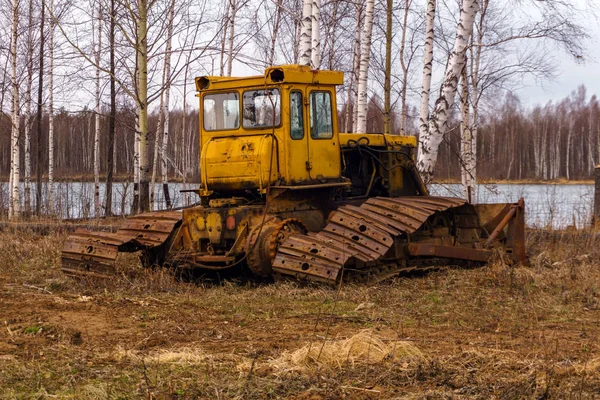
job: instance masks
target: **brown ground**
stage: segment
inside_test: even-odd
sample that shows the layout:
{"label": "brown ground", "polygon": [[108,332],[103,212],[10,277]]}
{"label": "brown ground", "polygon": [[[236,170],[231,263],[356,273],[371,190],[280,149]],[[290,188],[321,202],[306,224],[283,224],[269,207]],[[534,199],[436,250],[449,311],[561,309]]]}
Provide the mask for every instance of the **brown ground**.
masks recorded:
{"label": "brown ground", "polygon": [[347,285],[338,290],[322,286],[291,283],[264,284],[230,281],[215,285],[179,282],[166,272],[142,271],[133,257],[121,259],[122,275],[109,282],[77,281],[64,277],[59,270],[59,250],[64,237],[0,233],[0,398],[69,398],[78,399],[173,398],[255,399],[274,398],[326,399],[397,398],[466,398],[489,399],[600,398],[600,250],[596,241],[583,235],[541,240],[538,233],[530,234],[532,266],[512,268],[498,261],[476,270],[442,270],[422,276],[403,277],[372,287]]}

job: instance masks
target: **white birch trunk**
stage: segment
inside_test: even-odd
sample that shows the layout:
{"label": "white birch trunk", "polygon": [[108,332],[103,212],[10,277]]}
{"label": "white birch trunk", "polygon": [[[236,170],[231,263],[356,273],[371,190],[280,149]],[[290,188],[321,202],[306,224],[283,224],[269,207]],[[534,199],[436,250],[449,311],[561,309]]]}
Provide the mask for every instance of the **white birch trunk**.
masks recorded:
{"label": "white birch trunk", "polygon": [[371,41],[373,21],[374,0],[367,0],[366,5],[365,18],[365,22],[361,46],[360,66],[358,88],[358,105],[357,126],[356,133],[366,133],[367,117],[367,96],[368,70],[370,61]]}
{"label": "white birch trunk", "polygon": [[429,102],[431,85],[433,56],[434,34],[434,27],[436,0],[429,0],[427,5],[426,22],[426,30],[424,52],[424,61],[421,98],[419,124],[419,135],[421,139],[426,137],[428,129],[429,111]]}
{"label": "white birch trunk", "polygon": [[234,56],[233,53],[234,49],[235,27],[235,19],[237,11],[237,7],[236,0],[230,0],[231,8],[231,13],[229,21],[229,42],[228,55],[227,72],[227,76],[232,76],[232,65]]}
{"label": "white birch trunk", "polygon": [[430,182],[433,176],[440,144],[447,129],[447,121],[450,108],[454,101],[461,72],[465,64],[465,52],[472,34],[474,19],[479,9],[479,0],[462,0],[461,5],[460,17],[453,51],[450,56],[442,85],[441,94],[436,102],[434,110],[429,120],[428,130],[420,138],[417,166],[426,183]]}
{"label": "white birch trunk", "polygon": [[94,140],[94,213],[95,217],[101,217],[100,186],[100,122],[101,104],[100,81],[100,67],[102,43],[102,3],[99,1],[97,5],[97,38],[95,60],[97,66],[95,72],[96,94],[95,92],[96,100],[95,125]]}
{"label": "white birch trunk", "polygon": [[[490,0],[482,0],[479,20],[477,28],[477,46],[472,45],[470,49],[471,57],[470,61],[471,85],[472,96],[469,103],[472,110],[472,115],[469,128],[470,142],[470,156],[469,163],[465,166],[468,173],[468,185],[470,185],[470,203],[477,203],[477,145],[478,127],[480,91],[479,84],[479,74],[481,62],[481,56],[483,41],[485,30],[484,24],[488,6]],[[473,33],[473,39],[476,33]],[[474,38],[471,43],[475,42]]]}
{"label": "white birch trunk", "polygon": [[11,43],[10,51],[11,55],[11,76],[12,96],[11,159],[10,183],[9,188],[10,192],[9,199],[9,218],[18,218],[20,214],[20,192],[19,188],[20,176],[20,165],[19,132],[20,124],[19,101],[19,87],[17,77],[17,40],[19,15],[18,0],[12,0],[12,20]]}
{"label": "white birch trunk", "polygon": [[[157,124],[157,128],[154,141],[153,163],[151,180],[150,187],[150,209],[153,210],[155,209],[155,186],[158,169],[158,163],[160,144],[160,140],[162,139],[164,126],[164,116],[163,112],[164,94],[164,90],[160,96],[159,107],[159,111]],[[163,68],[162,84],[163,88],[166,83],[165,68]]]}
{"label": "white birch trunk", "polygon": [[274,7],[276,7],[272,33],[271,44],[268,57],[268,65],[271,66],[274,64],[276,47],[277,39],[281,18],[282,4],[282,0],[277,0]]}
{"label": "white birch trunk", "polygon": [[320,6],[321,8],[320,0],[312,0],[311,25],[311,44],[311,65],[313,69],[319,69],[321,64],[320,32]]}
{"label": "white birch trunk", "polygon": [[[181,144],[182,160],[182,173],[183,189],[187,191],[187,164],[186,160],[187,154],[186,138],[187,134],[186,126],[187,116],[187,86],[189,71],[189,62],[190,54],[188,54],[187,62],[185,67],[183,89],[183,104],[182,127]],[[184,194],[184,205],[187,206],[189,205],[190,194],[186,191]]]}
{"label": "white birch trunk", "polygon": [[54,76],[53,72],[54,64],[54,25],[53,10],[54,0],[49,0],[49,10],[51,15],[49,27],[49,51],[48,83],[49,99],[49,103],[48,107],[49,119],[48,150],[48,213],[53,216],[55,212],[54,172],[54,106],[53,102],[54,98],[53,93],[53,81]]}
{"label": "white birch trunk", "polygon": [[162,112],[164,120],[164,123],[161,154],[161,167],[163,190],[167,208],[171,208],[171,203],[168,188],[168,167],[167,163],[169,135],[170,133],[170,115],[169,111],[170,93],[171,69],[171,59],[172,43],[174,20],[175,0],[173,0],[171,4],[167,37],[165,60],[165,68],[164,66],[166,80],[165,95]]}
{"label": "white birch trunk", "polygon": [[300,65],[311,65],[311,53],[312,31],[312,0],[303,0],[302,17],[301,21],[300,44],[300,59],[299,61]]}
{"label": "white birch trunk", "polygon": [[146,0],[138,0],[138,12],[139,12],[137,24],[138,32],[137,46],[136,51],[137,55],[138,79],[137,90],[138,102],[138,120],[137,131],[138,135],[139,181],[139,207],[141,211],[149,211],[149,184],[148,175],[149,171],[148,144],[148,84],[147,21],[148,4]]}
{"label": "white birch trunk", "polygon": [[574,111],[570,111],[568,117],[567,136],[565,156],[565,169],[566,179],[569,180],[570,178],[570,162],[571,144],[571,140],[575,123]]}
{"label": "white birch trunk", "polygon": [[[227,39],[227,30],[223,29],[221,44],[220,61],[220,76],[225,76],[225,50]],[[230,1],[227,1],[226,6],[225,14],[223,20],[223,25],[228,27],[229,19],[230,5]]]}
{"label": "white birch trunk", "polygon": [[472,172],[471,170],[473,162],[472,142],[472,138],[470,122],[470,110],[469,97],[468,78],[465,70],[463,70],[461,84],[462,82],[461,101],[461,125],[460,123],[461,135],[460,157],[461,165],[461,178],[463,198],[472,204],[474,197],[474,189]]}
{"label": "white birch trunk", "polygon": [[134,135],[134,157],[133,161],[134,165],[134,173],[133,204],[131,212],[135,214],[139,212],[140,180],[140,126],[139,122],[140,108],[138,103],[137,108],[136,123],[136,127]]}
{"label": "white birch trunk", "polygon": [[408,67],[406,63],[404,55],[406,44],[406,39],[408,16],[411,4],[410,0],[405,0],[405,5],[403,23],[401,38],[400,58],[400,62],[402,73],[401,105],[400,135],[404,136],[406,133],[407,109],[408,107],[406,99],[407,95],[408,79]]}
{"label": "white birch trunk", "polygon": [[27,73],[26,96],[25,100],[26,104],[25,128],[24,159],[24,197],[25,213],[29,215],[31,212],[31,118],[32,97],[31,94],[33,78],[33,0],[29,0],[29,23],[27,48]]}
{"label": "white birch trunk", "polygon": [[357,132],[358,114],[358,85],[360,66],[361,43],[362,35],[361,22],[362,24],[363,6],[359,2],[356,6],[356,27],[353,60],[353,84],[354,88],[353,111],[353,117],[352,132]]}

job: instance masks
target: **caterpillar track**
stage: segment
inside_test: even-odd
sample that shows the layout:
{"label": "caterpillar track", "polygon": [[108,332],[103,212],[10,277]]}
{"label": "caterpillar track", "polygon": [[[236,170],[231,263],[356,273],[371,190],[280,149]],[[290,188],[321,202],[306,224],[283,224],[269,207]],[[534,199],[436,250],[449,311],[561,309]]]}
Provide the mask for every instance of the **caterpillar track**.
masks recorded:
{"label": "caterpillar track", "polygon": [[[256,274],[264,276],[272,273],[299,279],[335,284],[344,278],[362,282],[374,282],[404,272],[434,268],[450,264],[485,263],[493,254],[495,246],[486,245],[492,233],[484,228],[475,207],[461,199],[426,196],[393,198],[379,197],[368,199],[359,205],[346,204],[331,213],[325,227],[317,232],[307,232],[301,219],[274,216],[268,220],[273,225],[258,226],[248,234],[243,231],[236,242],[244,242],[244,253],[230,257],[182,251],[179,245],[184,229],[182,212],[157,212],[141,214],[130,219],[115,233],[94,232],[79,230],[65,242],[62,254],[62,270],[68,274],[110,278],[115,272],[115,263],[118,253],[141,251],[143,263],[147,265],[158,264],[174,259],[179,267],[205,269],[206,264],[198,265],[197,259],[217,262],[208,269],[226,269],[240,259]],[[504,249],[517,261],[524,261],[524,249],[507,242],[504,231],[512,230],[519,236],[524,235],[523,211],[524,205],[520,202],[504,208],[487,223],[497,228],[497,243],[504,242]],[[265,245],[260,244],[261,231],[265,239]]]}
{"label": "caterpillar track", "polygon": [[63,273],[70,275],[82,275],[95,277],[110,278],[115,274],[115,263],[119,252],[131,252],[142,251],[146,254],[151,254],[158,249],[162,250],[178,225],[182,224],[182,212],[152,212],[138,215],[127,220],[115,233],[95,232],[83,229],[79,229],[66,240],[63,246],[61,260]]}

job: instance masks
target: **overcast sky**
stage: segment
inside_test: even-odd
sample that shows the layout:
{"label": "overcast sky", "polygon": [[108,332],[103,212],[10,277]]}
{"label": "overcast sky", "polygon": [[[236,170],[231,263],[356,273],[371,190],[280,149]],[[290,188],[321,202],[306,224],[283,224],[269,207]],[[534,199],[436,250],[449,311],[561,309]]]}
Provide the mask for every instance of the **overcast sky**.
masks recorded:
{"label": "overcast sky", "polygon": [[550,100],[555,101],[559,101],[566,97],[581,84],[585,85],[587,89],[587,100],[594,94],[600,95],[600,23],[591,17],[589,22],[584,25],[589,28],[590,39],[587,42],[587,52],[584,63],[576,63],[573,58],[562,52],[555,58],[559,60],[557,79],[551,81],[537,82],[533,79],[529,78],[524,82],[525,86],[521,89],[517,93],[523,105],[530,106],[538,104],[542,105]]}

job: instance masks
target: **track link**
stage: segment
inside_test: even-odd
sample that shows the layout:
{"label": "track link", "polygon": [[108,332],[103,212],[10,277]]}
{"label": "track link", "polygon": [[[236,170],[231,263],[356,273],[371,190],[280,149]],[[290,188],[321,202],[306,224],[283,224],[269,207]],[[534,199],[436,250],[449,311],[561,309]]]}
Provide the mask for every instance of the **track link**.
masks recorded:
{"label": "track link", "polygon": [[428,197],[371,198],[358,207],[351,205],[342,206],[332,213],[328,223],[322,231],[305,235],[299,234],[290,235],[280,246],[273,263],[273,270],[278,273],[293,276],[299,279],[306,279],[325,282],[330,284],[338,282],[344,268],[358,261],[374,271],[379,268],[385,268],[380,273],[384,276],[401,272],[407,268],[394,268],[387,270],[382,258],[390,249],[398,238],[416,232],[428,218],[436,213],[463,206],[467,203],[463,199],[426,196]]}
{"label": "track link", "polygon": [[115,261],[119,252],[131,252],[154,249],[163,245],[182,221],[182,213],[178,211],[166,211],[164,212],[153,212],[141,214],[126,220],[120,228],[115,233],[95,232],[79,228],[74,234],[69,236],[63,246],[61,259],[63,272],[69,275],[79,276],[83,275],[88,276],[110,278],[115,272]]}

